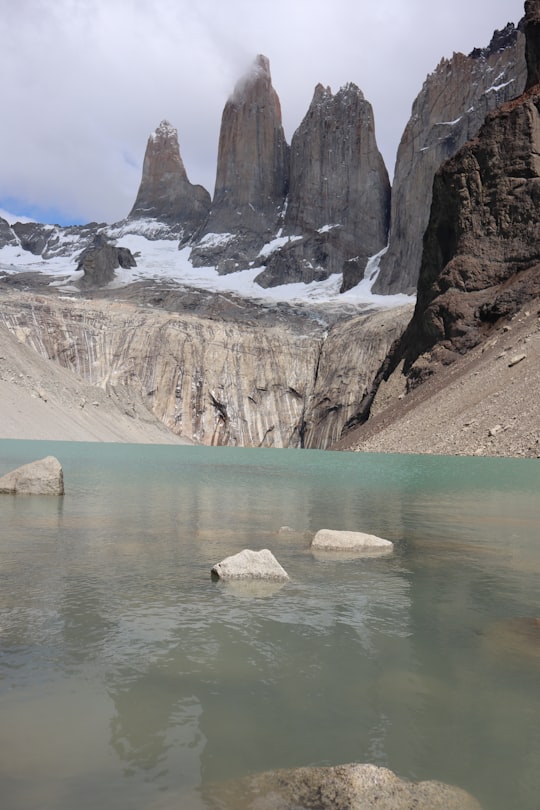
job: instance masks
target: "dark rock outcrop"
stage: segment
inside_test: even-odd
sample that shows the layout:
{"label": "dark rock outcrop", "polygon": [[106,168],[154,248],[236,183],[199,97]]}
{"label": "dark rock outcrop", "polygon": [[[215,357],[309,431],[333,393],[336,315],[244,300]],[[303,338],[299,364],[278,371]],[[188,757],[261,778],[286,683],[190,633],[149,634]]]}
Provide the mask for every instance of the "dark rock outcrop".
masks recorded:
{"label": "dark rock outcrop", "polygon": [[15,234],[22,249],[46,260],[60,256],[71,256],[92,243],[99,231],[107,226],[103,223],[92,222],[85,225],[69,226],[63,226],[35,223],[23,223],[17,222],[12,225],[12,230]]}
{"label": "dark rock outcrop", "polygon": [[525,21],[526,47],[527,77],[526,90],[540,82],[540,6],[537,0],[526,0],[525,5]]}
{"label": "dark rock outcrop", "polygon": [[210,206],[210,195],[202,186],[190,184],[180,153],[177,130],[164,120],[149,137],[144,158],[142,177],[135,203],[127,219],[155,219],[168,224],[180,235],[182,241],[187,241],[206,220]]}
{"label": "dark rock outcrop", "polygon": [[[259,55],[250,71],[236,86],[223,111],[220,133],[215,191],[209,216],[202,234],[234,234],[236,238],[227,250],[223,244],[222,258],[230,258],[241,249],[241,244],[247,241],[249,253],[256,251],[276,232],[288,187],[289,150],[283,131],[279,98],[272,85],[269,62],[265,56]],[[200,265],[206,261],[204,245],[192,252],[193,263]]]}
{"label": "dark rock outcrop", "polygon": [[79,280],[79,285],[84,288],[105,286],[115,278],[115,270],[119,267],[127,269],[136,266],[136,262],[130,250],[124,247],[118,247],[107,242],[106,237],[102,234],[98,234],[92,245],[84,249],[81,253],[78,260],[77,271],[84,271],[84,276]]}
{"label": "dark rock outcrop", "polygon": [[316,88],[309,110],[293,137],[291,146],[290,185],[283,231],[285,235],[305,237],[273,253],[266,263],[266,269],[256,279],[263,287],[288,281],[308,282],[342,272],[344,263],[355,257],[364,267],[368,258],[386,246],[390,203],[390,185],[386,168],[376,143],[372,108],[358,87],[351,83],[340,89],[337,94],[319,84]]}
{"label": "dark rock outcrop", "polygon": [[15,246],[19,244],[19,242],[16,235],[9,224],[6,220],[0,217],[0,248],[7,246]]}
{"label": "dark rock outcrop", "polygon": [[[441,365],[448,365],[486,339],[490,332],[528,303],[540,299],[540,84],[531,84],[538,64],[528,68],[528,91],[489,114],[477,137],[468,143],[438,171],[434,181],[431,213],[424,239],[416,307],[411,322],[384,362],[357,416],[349,425],[365,422],[375,393],[382,380],[388,380],[402,363],[409,391],[434,374]],[[527,18],[540,12],[540,0],[526,4]],[[534,20],[525,26],[526,33],[536,39],[537,29]],[[534,44],[526,49],[529,56],[534,52]]]}
{"label": "dark rock outcrop", "polygon": [[503,31],[496,31],[488,48],[475,50],[468,56],[456,52],[450,60],[444,58],[434,72],[428,76],[412,107],[412,113],[401,140],[397,156],[392,196],[392,209],[389,248],[382,260],[380,272],[373,289],[377,293],[415,292],[422,255],[422,239],[429,219],[434,175],[443,162],[456,154],[463,144],[476,135],[489,112],[522,93],[526,79],[525,40],[524,34],[510,23]]}

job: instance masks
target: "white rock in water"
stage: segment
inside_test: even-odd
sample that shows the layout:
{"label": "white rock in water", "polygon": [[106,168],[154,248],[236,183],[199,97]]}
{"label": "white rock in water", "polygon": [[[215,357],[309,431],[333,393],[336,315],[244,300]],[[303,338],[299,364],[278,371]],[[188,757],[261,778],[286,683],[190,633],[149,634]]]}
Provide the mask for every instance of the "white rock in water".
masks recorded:
{"label": "white rock in water", "polygon": [[64,495],[64,488],[63,471],[59,461],[54,456],[49,456],[22,466],[16,469],[0,478],[0,494],[6,494]]}
{"label": "white rock in water", "polygon": [[284,581],[290,579],[287,573],[268,549],[264,549],[258,552],[245,549],[237,554],[226,558],[211,569],[211,573],[223,580],[242,579],[248,579]]}
{"label": "white rock in water", "polygon": [[355,551],[385,553],[391,553],[394,547],[392,542],[373,535],[360,532],[329,530],[330,529],[321,529],[316,534],[312,541],[311,548],[315,550],[344,551]]}

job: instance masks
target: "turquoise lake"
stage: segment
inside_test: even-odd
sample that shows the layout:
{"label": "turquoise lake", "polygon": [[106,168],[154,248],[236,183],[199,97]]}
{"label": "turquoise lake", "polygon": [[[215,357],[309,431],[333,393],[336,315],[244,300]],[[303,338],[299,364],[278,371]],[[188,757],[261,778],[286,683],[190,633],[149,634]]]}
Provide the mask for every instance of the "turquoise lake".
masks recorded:
{"label": "turquoise lake", "polygon": [[[0,473],[52,453],[64,466],[66,493],[62,498],[0,496],[0,805],[5,810],[206,810],[219,804],[219,784],[254,772],[315,764],[374,763],[412,780],[437,779],[472,792],[485,810],[537,810],[540,805],[540,621],[540,478],[537,460],[382,455],[304,451],[40,442],[0,440]],[[292,579],[273,591],[238,589],[210,579],[213,564],[245,548],[270,548]],[[367,531],[394,541],[395,554],[370,560],[314,556],[308,535],[321,528]],[[286,525],[296,532],[278,533]]]}

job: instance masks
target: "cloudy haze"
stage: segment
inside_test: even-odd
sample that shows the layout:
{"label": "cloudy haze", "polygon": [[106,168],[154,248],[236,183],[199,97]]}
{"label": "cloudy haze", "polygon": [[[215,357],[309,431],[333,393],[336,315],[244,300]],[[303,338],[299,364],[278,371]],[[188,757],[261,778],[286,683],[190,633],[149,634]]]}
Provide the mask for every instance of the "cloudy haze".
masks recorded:
{"label": "cloudy haze", "polygon": [[374,107],[378,143],[392,176],[397,146],[414,100],[427,74],[435,68],[441,58],[487,45],[494,30],[523,17],[523,0],[387,0],[245,0],[0,0],[0,61],[3,115],[0,130],[0,207],[44,221],[117,221],[128,213],[137,193],[147,137],[165,117],[178,129],[181,151],[190,180],[213,191],[220,120],[223,107],[235,84],[259,52],[269,57],[274,86],[281,100],[285,130],[288,142],[307,110],[318,81],[335,91],[349,80],[357,84]]}

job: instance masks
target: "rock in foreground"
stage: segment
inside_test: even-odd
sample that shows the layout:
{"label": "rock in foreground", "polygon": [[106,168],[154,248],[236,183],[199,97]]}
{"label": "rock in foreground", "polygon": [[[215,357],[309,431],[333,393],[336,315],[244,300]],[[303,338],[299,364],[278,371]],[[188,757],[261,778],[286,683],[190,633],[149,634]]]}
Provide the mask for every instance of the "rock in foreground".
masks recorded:
{"label": "rock in foreground", "polygon": [[320,810],[363,810],[413,810],[481,810],[480,806],[473,797],[458,788],[434,781],[414,783],[400,779],[388,769],[371,765],[350,764],[332,767],[309,767],[289,770],[273,771],[250,777],[225,787],[219,797],[220,807],[237,810],[299,810],[303,808],[316,808]]}
{"label": "rock in foreground", "polygon": [[245,549],[237,554],[226,558],[211,569],[212,575],[223,580],[243,580],[247,579],[277,581],[287,581],[289,577],[287,573],[268,549],[264,549],[258,552]]}
{"label": "rock in foreground", "polygon": [[363,532],[341,531],[325,529],[321,529],[316,534],[312,541],[311,548],[317,550],[340,551],[359,551],[373,553],[391,553],[394,547],[392,542]]}
{"label": "rock in foreground", "polygon": [[64,489],[63,470],[58,460],[54,456],[49,456],[22,466],[0,478],[0,494],[6,494],[64,495]]}

